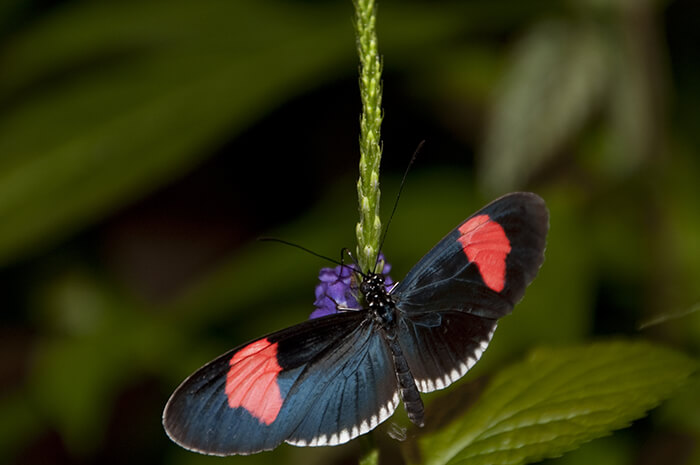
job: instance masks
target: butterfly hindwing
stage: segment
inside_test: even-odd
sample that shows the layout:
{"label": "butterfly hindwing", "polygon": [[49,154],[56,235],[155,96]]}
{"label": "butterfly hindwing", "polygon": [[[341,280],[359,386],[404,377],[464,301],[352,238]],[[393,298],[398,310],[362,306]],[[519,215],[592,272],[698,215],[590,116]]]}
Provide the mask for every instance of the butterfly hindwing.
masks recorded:
{"label": "butterfly hindwing", "polygon": [[526,286],[533,280],[543,261],[546,234],[548,229],[548,213],[543,201],[539,196],[529,193],[513,193],[502,197],[489,204],[463,222],[445,237],[419,261],[393,291],[399,310],[406,313],[456,310],[491,319],[496,319],[508,314],[524,294]]}
{"label": "butterfly hindwing", "polygon": [[164,411],[163,422],[170,437],[185,448],[213,455],[245,454],[272,449],[285,441],[299,445],[328,445],[342,443],[368,431],[390,415],[398,404],[397,389],[389,352],[383,339],[361,312],[348,312],[305,322],[243,345],[224,354],[195,372],[174,392]]}
{"label": "butterfly hindwing", "polygon": [[426,393],[445,388],[466,374],[480,358],[487,346],[496,328],[497,321],[480,317],[457,311],[446,311],[432,313],[429,318],[412,315],[401,318],[399,324],[399,340],[419,391]]}

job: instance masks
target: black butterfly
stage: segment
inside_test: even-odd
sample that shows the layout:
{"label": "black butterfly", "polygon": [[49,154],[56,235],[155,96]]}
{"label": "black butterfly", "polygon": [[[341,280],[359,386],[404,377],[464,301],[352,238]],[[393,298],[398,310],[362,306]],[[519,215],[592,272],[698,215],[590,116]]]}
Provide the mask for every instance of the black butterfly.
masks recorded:
{"label": "black butterfly", "polygon": [[177,388],[164,409],[163,423],[170,438],[189,450],[215,455],[248,454],[272,449],[284,442],[299,446],[339,445],[368,432],[391,416],[401,400],[412,423],[423,426],[424,408],[419,394],[445,388],[466,374],[487,347],[500,318],[512,311],[543,263],[549,216],[543,200],[533,193],[511,193],[491,203],[460,224],[427,253],[391,291],[386,291],[383,274],[365,273],[360,288],[366,307],[311,320],[241,345],[200,368]]}

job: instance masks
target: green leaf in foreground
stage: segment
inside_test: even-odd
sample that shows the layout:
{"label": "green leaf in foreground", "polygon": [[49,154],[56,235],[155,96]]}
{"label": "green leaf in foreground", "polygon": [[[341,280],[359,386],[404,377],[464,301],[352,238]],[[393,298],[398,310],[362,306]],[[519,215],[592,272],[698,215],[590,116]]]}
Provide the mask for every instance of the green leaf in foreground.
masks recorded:
{"label": "green leaf in foreground", "polygon": [[584,443],[627,425],[669,396],[696,368],[696,363],[682,354],[646,343],[617,341],[572,348],[536,349],[528,359],[505,370],[494,378],[475,406],[467,414],[439,433],[423,438],[419,444],[426,463],[432,465],[451,464],[521,464],[558,456]]}

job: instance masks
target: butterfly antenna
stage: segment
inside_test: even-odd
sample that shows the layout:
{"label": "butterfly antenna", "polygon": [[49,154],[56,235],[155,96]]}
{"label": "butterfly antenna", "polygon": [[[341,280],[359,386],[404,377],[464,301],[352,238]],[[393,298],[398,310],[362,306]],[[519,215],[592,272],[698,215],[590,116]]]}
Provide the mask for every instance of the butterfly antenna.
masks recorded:
{"label": "butterfly antenna", "polygon": [[271,237],[262,237],[257,239],[258,241],[265,242],[275,242],[291,246],[297,248],[306,252],[312,255],[326,260],[341,266],[346,266],[342,261],[342,254],[341,257],[341,261],[336,260],[324,255],[318,253],[298,244],[287,241],[282,239]]}
{"label": "butterfly antenna", "polygon": [[[360,274],[363,278],[367,277],[366,273],[362,272],[360,268],[359,264],[349,248],[343,247],[341,250],[341,266],[345,267],[349,267],[353,272]],[[354,267],[350,267],[344,262],[344,257],[346,253],[352,260]]]}
{"label": "butterfly antenna", "polygon": [[360,270],[359,269],[359,264],[349,248],[345,247],[344,246],[341,250],[341,263],[345,264],[344,259],[345,255],[349,256],[352,260],[352,262],[355,266],[358,269],[353,269],[353,271],[357,271],[361,273],[362,274]]}
{"label": "butterfly antenna", "polygon": [[[379,251],[381,251],[389,229],[389,226],[397,209],[399,200],[409,172],[425,142],[423,139],[418,145],[411,158],[406,168],[390,215],[386,225],[380,242]],[[373,272],[376,272],[376,268],[379,262],[379,253],[374,266]]]}

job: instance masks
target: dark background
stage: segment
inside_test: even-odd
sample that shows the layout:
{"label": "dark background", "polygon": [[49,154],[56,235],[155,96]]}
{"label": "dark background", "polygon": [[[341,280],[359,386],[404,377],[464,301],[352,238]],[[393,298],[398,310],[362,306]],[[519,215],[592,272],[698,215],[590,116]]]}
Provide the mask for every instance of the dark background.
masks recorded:
{"label": "dark background", "polygon": [[[342,247],[354,247],[360,103],[351,1],[7,1],[0,6],[0,462],[21,464],[164,463],[354,463],[370,443],[365,438],[337,448],[301,449],[288,446],[254,457],[215,459],[186,452],[168,441],[159,422],[163,405],[176,385],[203,362],[244,341],[305,319],[312,309],[319,259],[282,245],[254,241],[259,236],[278,236],[335,258]],[[695,0],[407,1],[381,1],[378,28],[384,64],[384,106],[382,182],[384,221],[397,193],[399,179],[419,141],[426,142],[406,185],[384,249],[397,280],[444,234],[486,202],[511,190],[534,190],[546,199],[552,215],[545,266],[515,313],[504,320],[483,360],[462,384],[467,385],[541,345],[560,345],[620,336],[649,339],[696,356],[700,350],[700,264],[700,58],[699,5]],[[698,380],[628,430],[594,442],[556,461],[563,464],[700,464]],[[387,435],[392,422],[406,422],[401,412],[373,434],[387,461],[399,463],[399,444]],[[659,317],[663,323],[639,329]]]}

